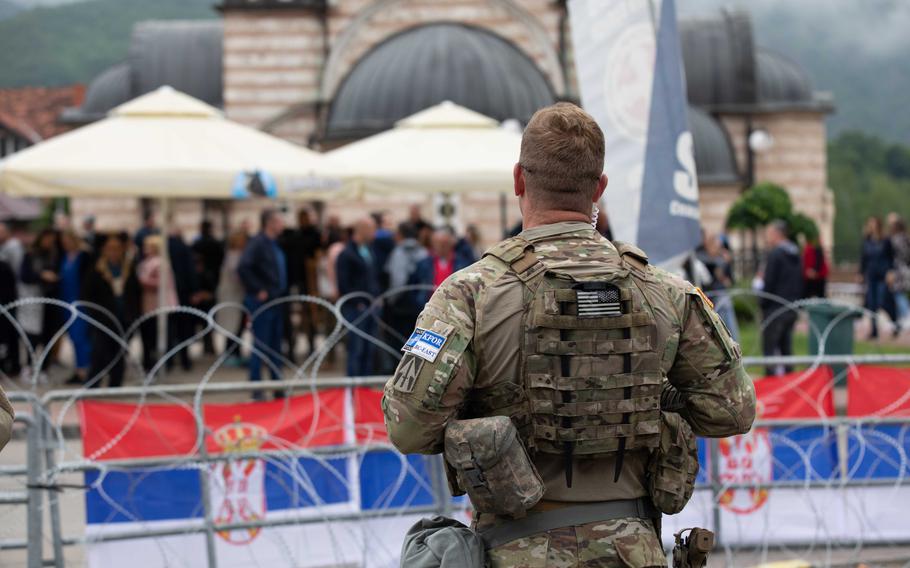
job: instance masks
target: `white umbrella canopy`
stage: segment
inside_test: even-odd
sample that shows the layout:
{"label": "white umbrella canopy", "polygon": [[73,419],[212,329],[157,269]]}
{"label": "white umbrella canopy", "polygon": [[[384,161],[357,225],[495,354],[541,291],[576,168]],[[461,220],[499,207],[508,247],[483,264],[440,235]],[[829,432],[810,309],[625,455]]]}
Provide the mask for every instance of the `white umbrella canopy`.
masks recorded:
{"label": "white umbrella canopy", "polygon": [[473,191],[491,191],[508,193],[513,190],[512,170],[519,157],[521,134],[517,129],[502,128],[496,120],[447,101],[399,121],[393,129],[347,145],[326,154],[328,170],[355,180],[359,189],[369,194],[457,193]]}
{"label": "white umbrella canopy", "polygon": [[322,174],[322,155],[257,130],[226,120],[217,109],[169,87],[162,87],[111,110],[108,118],[41,143],[16,154],[0,164],[0,190],[10,194],[43,197],[68,196],[124,196],[158,198],[222,198],[245,197],[251,174],[257,171],[268,193],[322,199],[345,196],[346,187],[339,178],[328,178]]}

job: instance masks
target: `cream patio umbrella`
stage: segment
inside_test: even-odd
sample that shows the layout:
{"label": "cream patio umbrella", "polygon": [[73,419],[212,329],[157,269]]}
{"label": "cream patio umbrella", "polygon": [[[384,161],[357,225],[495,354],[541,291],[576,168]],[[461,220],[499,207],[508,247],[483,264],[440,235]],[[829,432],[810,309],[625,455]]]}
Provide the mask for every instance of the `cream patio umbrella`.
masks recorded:
{"label": "cream patio umbrella", "polygon": [[[59,197],[102,196],[158,198],[161,203],[162,234],[167,235],[169,198],[243,198],[258,194],[326,199],[344,197],[346,186],[338,178],[327,178],[320,173],[321,155],[262,132],[227,120],[220,111],[192,97],[165,86],[113,109],[107,118],[35,145],[0,162],[0,192],[31,197]],[[163,315],[158,322],[158,351],[163,353],[166,345],[166,324]],[[165,287],[161,286],[158,302],[163,306]],[[162,254],[167,259],[167,247],[163,247]]]}
{"label": "cream patio umbrella", "polygon": [[263,193],[287,196],[298,193],[307,198],[322,199],[344,196],[345,185],[338,179],[328,179],[320,174],[321,155],[257,130],[229,121],[215,108],[166,86],[112,109],[108,118],[30,147],[0,163],[0,190],[9,194],[37,197],[88,196],[219,198],[245,197],[252,178],[257,175]]}
{"label": "cream patio umbrella", "polygon": [[513,190],[512,168],[518,159],[521,140],[520,130],[501,127],[496,120],[447,101],[398,121],[392,129],[342,147],[326,154],[328,170],[343,174],[355,183],[359,191],[370,194],[458,193],[472,191],[492,191],[506,194]]}

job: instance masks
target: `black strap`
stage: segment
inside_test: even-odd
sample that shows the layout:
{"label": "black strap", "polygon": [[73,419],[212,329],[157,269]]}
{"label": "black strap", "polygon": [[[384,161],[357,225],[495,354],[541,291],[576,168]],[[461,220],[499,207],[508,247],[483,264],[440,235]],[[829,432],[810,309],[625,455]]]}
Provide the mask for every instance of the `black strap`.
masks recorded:
{"label": "black strap", "polygon": [[648,498],[608,501],[575,505],[539,513],[531,513],[525,518],[507,522],[482,530],[478,531],[485,544],[487,550],[499,547],[515,540],[565,527],[626,518],[659,519],[660,513]]}

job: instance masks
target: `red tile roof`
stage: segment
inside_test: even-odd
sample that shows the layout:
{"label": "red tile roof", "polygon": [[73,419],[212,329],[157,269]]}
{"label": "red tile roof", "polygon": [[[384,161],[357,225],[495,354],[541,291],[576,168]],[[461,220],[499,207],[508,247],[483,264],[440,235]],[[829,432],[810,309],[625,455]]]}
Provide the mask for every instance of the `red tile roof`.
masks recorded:
{"label": "red tile roof", "polygon": [[58,117],[64,108],[82,105],[86,88],[82,85],[71,85],[62,87],[32,87],[0,89],[0,126],[13,131],[31,142],[35,143],[66,131],[69,127],[59,122]]}

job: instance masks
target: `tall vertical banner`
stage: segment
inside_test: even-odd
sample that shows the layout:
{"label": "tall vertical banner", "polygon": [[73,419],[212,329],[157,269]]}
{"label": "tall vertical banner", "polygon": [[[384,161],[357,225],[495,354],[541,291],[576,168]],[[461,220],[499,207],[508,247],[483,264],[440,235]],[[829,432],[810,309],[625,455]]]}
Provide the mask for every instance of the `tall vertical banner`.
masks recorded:
{"label": "tall vertical banner", "polygon": [[700,240],[700,221],[693,139],[687,123],[687,102],[674,0],[569,0],[569,11],[582,105],[598,122],[604,132],[606,145],[605,168],[609,181],[605,196],[609,220],[614,236],[619,240],[636,244],[646,251],[655,264],[674,264],[696,247]]}

